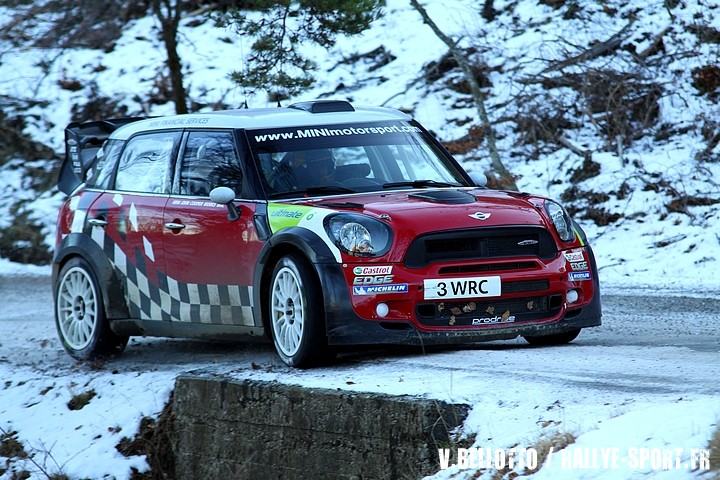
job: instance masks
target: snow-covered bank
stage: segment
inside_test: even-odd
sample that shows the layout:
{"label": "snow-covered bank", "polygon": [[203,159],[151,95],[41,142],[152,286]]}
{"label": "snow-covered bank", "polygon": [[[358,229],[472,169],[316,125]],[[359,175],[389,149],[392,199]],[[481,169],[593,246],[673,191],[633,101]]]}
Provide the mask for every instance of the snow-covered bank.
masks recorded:
{"label": "snow-covered bank", "polygon": [[[419,396],[472,405],[472,411],[462,430],[479,447],[531,446],[560,432],[573,434],[577,445],[599,447],[670,447],[705,448],[720,418],[717,329],[720,318],[718,300],[609,297],[604,306],[604,326],[584,331],[572,345],[555,348],[531,348],[522,340],[432,350],[424,354],[411,350],[367,349],[345,352],[335,365],[306,371],[288,369],[276,356],[271,345],[246,342],[223,344],[184,340],[133,339],[122,357],[103,363],[78,365],[62,350],[54,330],[49,279],[41,277],[0,278],[5,304],[0,319],[0,375],[6,383],[0,386],[0,427],[7,431],[16,430],[18,440],[53,472],[62,470],[72,478],[100,478],[104,473],[119,479],[130,478],[130,467],[145,469],[143,457],[123,458],[114,447],[122,438],[135,436],[141,417],[159,414],[179,373],[204,371],[240,379],[247,378],[314,387]],[[585,472],[589,478],[631,479],[627,470]],[[680,472],[636,472],[642,478],[689,478],[694,472]],[[80,411],[67,407],[73,396],[93,390],[95,394]],[[27,461],[14,465],[37,473],[32,478],[45,478]],[[558,471],[554,474],[576,479],[578,472]],[[467,470],[455,478],[470,478],[476,472]],[[452,469],[439,474],[438,478],[447,478],[457,471]]]}
{"label": "snow-covered bank", "polygon": [[41,276],[49,276],[51,272],[51,269],[49,265],[39,266],[35,265],[12,262],[4,258],[0,258],[0,276],[24,276],[28,275]]}
{"label": "snow-covered bank", "polygon": [[[92,371],[92,367],[75,367],[53,373],[47,371],[41,372],[31,367],[15,367],[0,365],[0,375],[5,383],[0,408],[0,425],[6,432],[15,431],[26,452],[48,472],[63,472],[71,478],[100,479],[110,475],[114,478],[128,478],[132,468],[145,472],[148,467],[145,458],[140,456],[124,457],[115,448],[123,437],[135,437],[141,417],[155,417],[160,413],[173,387],[174,372],[117,373]],[[40,468],[28,460],[17,460],[13,469],[33,472],[32,478],[44,478]],[[72,399],[83,394],[92,397],[85,406],[75,410],[69,408]]]}

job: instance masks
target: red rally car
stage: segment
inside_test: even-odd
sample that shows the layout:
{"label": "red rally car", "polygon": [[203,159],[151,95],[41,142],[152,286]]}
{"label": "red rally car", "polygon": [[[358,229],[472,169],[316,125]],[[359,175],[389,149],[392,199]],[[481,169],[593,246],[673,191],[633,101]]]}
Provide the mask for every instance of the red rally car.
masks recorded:
{"label": "red rally car", "polygon": [[84,359],[120,353],[132,335],[215,338],[231,338],[242,334],[271,336],[279,356],[290,366],[311,365],[333,346],[371,344],[450,344],[523,337],[532,344],[551,345],[571,342],[583,328],[601,325],[601,309],[598,276],[593,253],[582,230],[556,201],[530,194],[486,189],[483,179],[472,178],[422,126],[400,111],[378,108],[356,108],[344,101],[313,101],[275,109],[248,109],[144,119],[133,118],[70,124],[66,130],[66,158],[59,177],[59,188],[69,195],[59,213],[53,273],[56,326],[65,349],[75,358]]}

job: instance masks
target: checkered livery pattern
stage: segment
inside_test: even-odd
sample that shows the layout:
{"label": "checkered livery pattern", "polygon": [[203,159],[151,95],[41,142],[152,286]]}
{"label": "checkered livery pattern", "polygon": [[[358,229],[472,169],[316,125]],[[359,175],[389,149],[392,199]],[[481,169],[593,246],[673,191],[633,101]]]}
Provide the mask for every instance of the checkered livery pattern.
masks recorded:
{"label": "checkered livery pattern", "polygon": [[102,249],[114,267],[126,280],[126,297],[131,317],[146,320],[251,326],[255,326],[253,308],[253,286],[193,284],[180,282],[162,273],[158,273],[158,281],[156,286],[146,277],[145,256],[139,249],[134,250],[134,259],[128,259],[126,253],[109,237],[101,227],[91,227],[91,237]]}

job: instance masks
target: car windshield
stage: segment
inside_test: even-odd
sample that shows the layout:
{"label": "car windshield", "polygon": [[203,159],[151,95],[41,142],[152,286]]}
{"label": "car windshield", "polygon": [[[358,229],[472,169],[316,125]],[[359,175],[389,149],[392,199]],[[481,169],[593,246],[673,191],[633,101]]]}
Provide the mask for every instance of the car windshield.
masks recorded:
{"label": "car windshield", "polygon": [[439,150],[419,127],[407,122],[379,122],[377,123],[330,125],[248,131],[248,138],[264,182],[271,198],[283,198],[379,191],[390,189],[459,186],[469,186],[459,170]]}

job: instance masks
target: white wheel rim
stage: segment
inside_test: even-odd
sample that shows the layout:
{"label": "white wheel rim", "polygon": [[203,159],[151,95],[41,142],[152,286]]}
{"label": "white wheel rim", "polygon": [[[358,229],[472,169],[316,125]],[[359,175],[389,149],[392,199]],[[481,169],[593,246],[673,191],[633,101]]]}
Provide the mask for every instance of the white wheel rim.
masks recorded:
{"label": "white wheel rim", "polygon": [[283,354],[290,357],[296,354],[300,346],[304,327],[304,305],[301,290],[301,284],[295,272],[287,267],[282,267],[276,274],[273,284],[271,296],[271,302],[272,320],[276,344]]}
{"label": "white wheel rim", "polygon": [[59,328],[65,342],[74,350],[81,350],[89,345],[94,337],[97,326],[97,298],[94,286],[88,274],[83,268],[73,267],[65,273],[58,289],[56,304]]}

